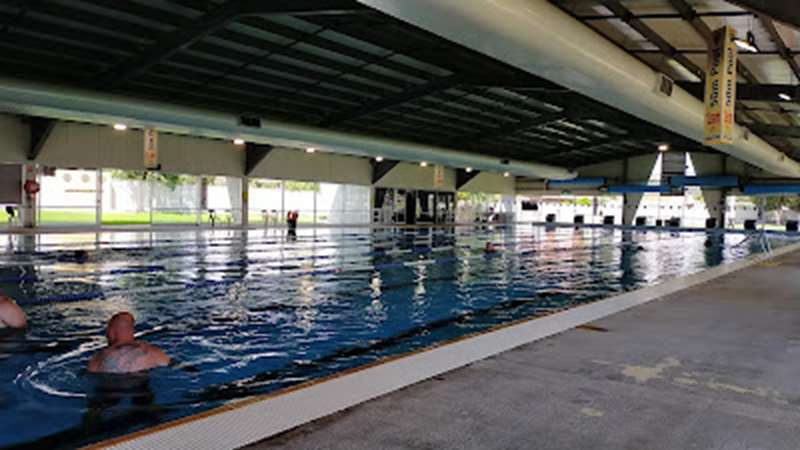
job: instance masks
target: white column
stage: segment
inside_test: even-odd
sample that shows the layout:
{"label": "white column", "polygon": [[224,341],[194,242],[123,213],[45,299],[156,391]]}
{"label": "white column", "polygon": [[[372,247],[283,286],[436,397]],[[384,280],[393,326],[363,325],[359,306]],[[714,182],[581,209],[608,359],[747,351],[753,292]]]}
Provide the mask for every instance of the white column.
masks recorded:
{"label": "white column", "polygon": [[319,193],[318,191],[314,191],[313,200],[313,225],[316,226],[317,224],[317,197]]}
{"label": "white column", "polygon": [[96,226],[101,228],[102,224],[102,217],[103,211],[102,207],[103,193],[103,182],[102,175],[103,177],[102,169],[97,169],[96,172]]}
{"label": "white column", "polygon": [[280,180],[281,192],[281,204],[280,215],[278,221],[276,225],[281,225],[279,224],[285,223],[286,212],[285,207],[285,180]]}
{"label": "white column", "polygon": [[24,190],[24,184],[29,180],[38,182],[38,168],[33,164],[24,164],[22,167],[22,182],[23,186],[22,193],[22,198],[20,212],[20,220],[22,225],[26,228],[32,228],[36,227],[37,201],[39,195],[41,195],[41,192],[33,196],[27,194]]}

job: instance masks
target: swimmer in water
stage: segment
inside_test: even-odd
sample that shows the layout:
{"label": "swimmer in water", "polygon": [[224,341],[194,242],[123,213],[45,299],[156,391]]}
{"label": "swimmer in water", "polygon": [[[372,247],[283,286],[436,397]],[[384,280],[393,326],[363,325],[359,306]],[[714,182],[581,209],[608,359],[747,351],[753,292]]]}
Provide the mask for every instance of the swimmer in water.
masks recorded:
{"label": "swimmer in water", "polygon": [[126,374],[146,371],[155,368],[169,365],[171,360],[162,350],[148,343],[135,340],[134,333],[135,318],[129,312],[122,312],[115,315],[109,320],[106,333],[108,341],[108,347],[95,354],[89,362],[88,371],[94,373],[105,373]]}
{"label": "swimmer in water", "polygon": [[0,329],[8,328],[9,329],[25,329],[27,326],[27,320],[24,311],[10,298],[0,294]]}
{"label": "swimmer in water", "polygon": [[488,254],[496,253],[497,249],[491,241],[487,241],[485,246],[484,248],[484,252]]}
{"label": "swimmer in water", "polygon": [[88,262],[89,258],[88,252],[85,250],[76,250],[73,255],[76,262],[82,264]]}

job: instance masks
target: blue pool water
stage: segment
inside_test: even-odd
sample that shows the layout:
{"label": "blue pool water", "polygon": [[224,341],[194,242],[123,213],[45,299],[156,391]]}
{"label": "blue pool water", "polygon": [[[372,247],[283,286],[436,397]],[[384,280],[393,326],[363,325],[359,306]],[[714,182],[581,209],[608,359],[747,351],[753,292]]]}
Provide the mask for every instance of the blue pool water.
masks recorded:
{"label": "blue pool water", "polygon": [[[29,315],[30,328],[26,334],[0,337],[0,448],[68,448],[120,435],[215,407],[231,400],[264,393],[512,321],[582,304],[763,252],[763,242],[743,234],[675,233],[520,226],[516,228],[394,231],[302,231],[295,242],[276,232],[208,232],[89,236],[51,236],[9,239],[8,250],[0,259],[0,292],[18,299]],[[147,378],[108,379],[87,374],[84,369],[91,354],[106,343],[102,332],[108,317],[124,309],[135,314],[140,337],[163,348],[178,365],[156,370]],[[772,234],[769,239],[773,249],[794,242],[795,238]],[[71,252],[80,248],[89,250],[89,263],[75,263]],[[481,250],[486,240],[496,242],[501,252],[485,256]]]}

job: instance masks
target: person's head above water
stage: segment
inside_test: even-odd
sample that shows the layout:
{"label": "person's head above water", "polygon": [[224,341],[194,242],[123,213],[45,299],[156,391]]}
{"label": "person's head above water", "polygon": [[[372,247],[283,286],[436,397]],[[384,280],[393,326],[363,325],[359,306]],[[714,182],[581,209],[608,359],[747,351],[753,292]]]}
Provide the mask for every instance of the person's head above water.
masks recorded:
{"label": "person's head above water", "polygon": [[106,333],[109,345],[129,344],[135,341],[134,333],[135,327],[135,320],[132,314],[128,312],[120,312],[111,317],[107,324]]}
{"label": "person's head above water", "polygon": [[88,366],[88,371],[95,373],[113,373],[122,374],[146,371],[153,368],[167,366],[171,361],[170,357],[157,347],[142,341],[135,340],[134,332],[135,320],[132,314],[128,312],[120,312],[111,317],[106,328],[106,334],[108,341],[108,346],[91,357]]}
{"label": "person's head above water", "polygon": [[25,313],[12,299],[4,295],[0,294],[0,328],[6,328],[23,329],[27,327],[27,319]]}
{"label": "person's head above water", "polygon": [[88,259],[88,252],[85,250],[76,250],[73,255],[74,258],[77,262],[82,263],[87,261]]}

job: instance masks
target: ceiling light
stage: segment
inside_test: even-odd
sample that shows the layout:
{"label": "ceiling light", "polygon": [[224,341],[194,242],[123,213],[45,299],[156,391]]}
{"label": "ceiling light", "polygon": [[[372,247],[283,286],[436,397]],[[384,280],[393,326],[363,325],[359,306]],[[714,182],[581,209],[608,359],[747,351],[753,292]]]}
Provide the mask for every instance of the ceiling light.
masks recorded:
{"label": "ceiling light", "polygon": [[669,150],[670,148],[669,144],[661,144],[658,146],[658,150],[661,152],[665,152]]}
{"label": "ceiling light", "polygon": [[779,93],[778,96],[781,100],[787,101],[791,101],[793,97],[785,93]]}
{"label": "ceiling light", "polygon": [[233,143],[238,146],[246,145],[244,139],[240,138],[237,138],[233,140]]}
{"label": "ceiling light", "polygon": [[755,42],[755,38],[754,34],[750,31],[748,31],[745,39],[734,39],[735,45],[741,50],[753,53],[757,53],[760,51],[757,47]]}
{"label": "ceiling light", "polygon": [[741,39],[736,39],[734,42],[739,49],[743,51],[754,53],[758,53],[758,49],[753,45],[746,41]]}
{"label": "ceiling light", "polygon": [[466,173],[470,173],[474,170],[473,169],[472,167],[468,167],[465,169]]}
{"label": "ceiling light", "polygon": [[376,156],[378,157],[375,157],[375,161],[378,162],[382,162],[384,161],[384,157],[380,156]]}
{"label": "ceiling light", "polygon": [[425,161],[421,161],[423,162],[420,162],[420,166],[423,167],[427,167],[428,165],[429,164]]}
{"label": "ceiling light", "polygon": [[306,153],[312,154],[316,152],[316,148],[310,147],[308,148],[306,148]]}
{"label": "ceiling light", "polygon": [[509,177],[510,175],[510,173],[508,172],[504,172],[503,176],[505,177]]}
{"label": "ceiling light", "polygon": [[115,123],[113,126],[114,130],[120,131],[124,131],[127,130],[127,125],[122,123]]}

